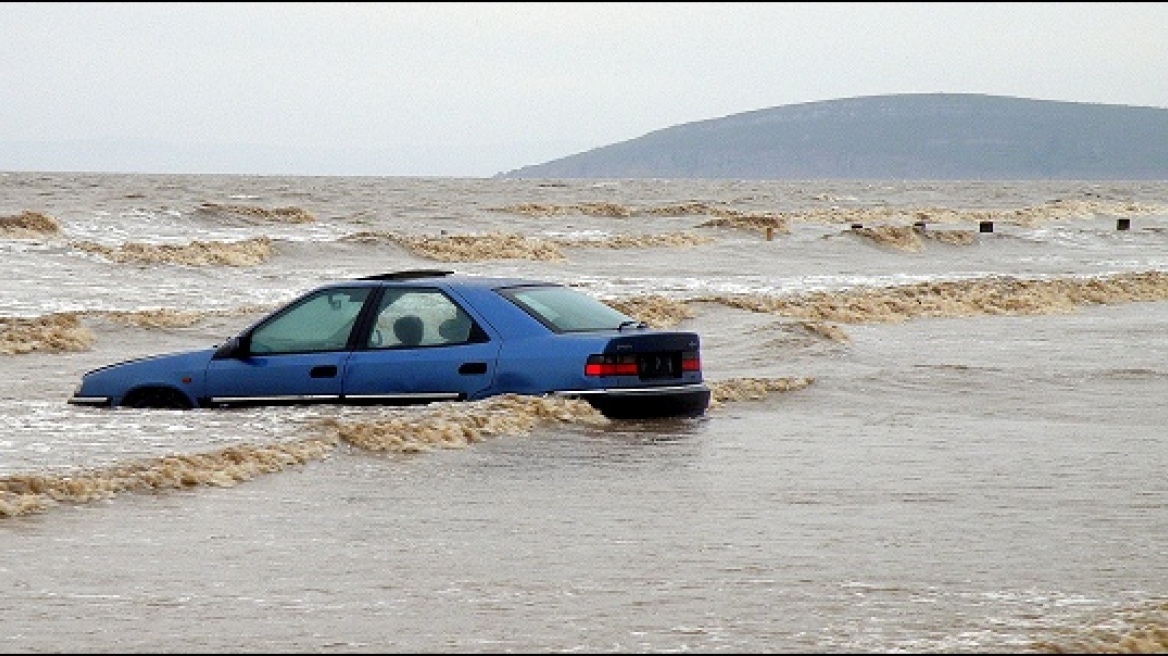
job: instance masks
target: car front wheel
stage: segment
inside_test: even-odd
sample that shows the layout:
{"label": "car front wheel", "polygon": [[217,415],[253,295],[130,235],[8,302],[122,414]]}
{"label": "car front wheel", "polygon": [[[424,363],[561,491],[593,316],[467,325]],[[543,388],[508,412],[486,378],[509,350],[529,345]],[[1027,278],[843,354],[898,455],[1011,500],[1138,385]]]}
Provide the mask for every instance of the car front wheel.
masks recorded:
{"label": "car front wheel", "polygon": [[188,399],[178,391],[164,388],[146,388],[131,392],[121,404],[127,407],[145,409],[188,409],[192,407]]}

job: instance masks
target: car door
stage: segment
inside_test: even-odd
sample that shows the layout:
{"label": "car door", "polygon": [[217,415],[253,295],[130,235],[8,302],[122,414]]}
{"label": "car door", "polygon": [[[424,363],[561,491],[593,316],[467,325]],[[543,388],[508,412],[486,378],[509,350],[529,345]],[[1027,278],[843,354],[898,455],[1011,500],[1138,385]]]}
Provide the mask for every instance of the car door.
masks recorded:
{"label": "car door", "polygon": [[417,287],[413,288],[387,288],[380,299],[367,333],[346,362],[343,389],[347,401],[401,404],[476,398],[477,393],[489,387],[494,377],[500,340],[491,338],[469,312],[437,288]]}
{"label": "car door", "polygon": [[269,404],[337,401],[341,397],[343,382],[342,376],[350,353],[350,338],[372,288],[366,287],[322,289],[293,302],[240,337],[240,345],[232,357],[217,357],[209,364],[206,376],[206,396],[209,404]]}

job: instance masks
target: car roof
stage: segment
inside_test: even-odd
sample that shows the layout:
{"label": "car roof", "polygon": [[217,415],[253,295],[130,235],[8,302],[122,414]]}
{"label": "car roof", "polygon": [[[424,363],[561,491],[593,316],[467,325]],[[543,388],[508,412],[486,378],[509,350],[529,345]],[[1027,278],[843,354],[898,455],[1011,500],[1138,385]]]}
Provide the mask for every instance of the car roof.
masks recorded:
{"label": "car roof", "polygon": [[350,285],[355,282],[368,283],[372,286],[411,286],[419,281],[436,282],[461,287],[492,288],[526,285],[553,285],[560,286],[560,284],[541,280],[509,276],[481,276],[466,274],[459,274],[449,270],[429,269],[413,269],[365,276],[346,281],[332,283],[325,286]]}

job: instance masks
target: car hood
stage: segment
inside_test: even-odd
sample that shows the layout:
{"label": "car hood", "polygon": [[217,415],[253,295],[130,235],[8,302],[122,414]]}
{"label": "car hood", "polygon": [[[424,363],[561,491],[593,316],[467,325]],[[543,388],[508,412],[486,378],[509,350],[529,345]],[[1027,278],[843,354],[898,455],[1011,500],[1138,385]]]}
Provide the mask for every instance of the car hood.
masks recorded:
{"label": "car hood", "polygon": [[124,371],[128,368],[140,368],[163,367],[177,369],[203,368],[209,363],[218,347],[211,348],[154,355],[130,359],[106,365],[86,372],[86,376],[97,374],[115,369]]}

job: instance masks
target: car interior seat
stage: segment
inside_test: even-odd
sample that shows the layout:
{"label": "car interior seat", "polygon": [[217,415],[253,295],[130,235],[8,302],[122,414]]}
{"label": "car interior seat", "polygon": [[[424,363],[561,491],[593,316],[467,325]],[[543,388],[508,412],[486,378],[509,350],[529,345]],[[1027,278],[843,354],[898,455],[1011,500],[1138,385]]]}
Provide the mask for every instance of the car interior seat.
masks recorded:
{"label": "car interior seat", "polygon": [[402,345],[409,346],[417,346],[422,340],[424,330],[424,326],[423,322],[419,317],[412,315],[406,315],[397,319],[393,325],[394,334]]}
{"label": "car interior seat", "polygon": [[438,330],[440,335],[449,343],[460,343],[465,342],[469,339],[470,325],[469,321],[461,317],[455,317],[443,321],[439,326]]}

